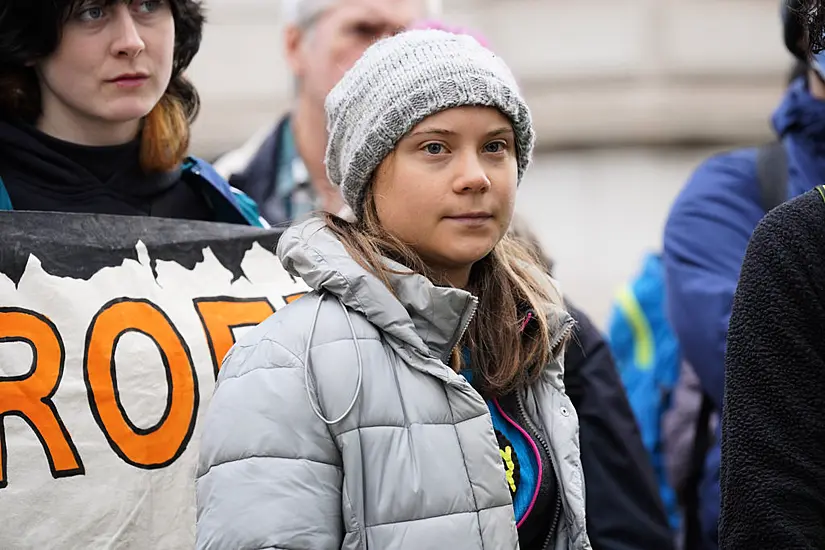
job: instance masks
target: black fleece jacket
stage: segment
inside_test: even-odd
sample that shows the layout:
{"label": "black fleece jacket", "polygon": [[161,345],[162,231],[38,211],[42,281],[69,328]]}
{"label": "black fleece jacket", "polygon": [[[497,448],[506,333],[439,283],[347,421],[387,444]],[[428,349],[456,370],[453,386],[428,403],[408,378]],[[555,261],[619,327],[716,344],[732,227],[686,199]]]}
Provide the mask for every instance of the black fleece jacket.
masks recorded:
{"label": "black fleece jacket", "polygon": [[735,298],[728,336],[722,442],[720,548],[727,550],[751,550],[759,548],[804,549],[825,548],[825,201],[817,188],[769,212],[754,232],[745,257]]}

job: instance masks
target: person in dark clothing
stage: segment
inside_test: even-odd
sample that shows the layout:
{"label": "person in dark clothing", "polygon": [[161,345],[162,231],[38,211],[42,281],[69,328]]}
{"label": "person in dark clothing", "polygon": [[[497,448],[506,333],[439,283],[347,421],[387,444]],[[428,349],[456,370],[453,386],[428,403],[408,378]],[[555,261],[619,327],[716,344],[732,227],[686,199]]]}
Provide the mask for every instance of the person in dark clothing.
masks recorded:
{"label": "person in dark clothing", "polygon": [[[722,413],[724,392],[726,333],[740,268],[751,233],[767,211],[760,187],[759,149],[751,147],[713,155],[696,169],[674,203],[665,226],[663,256],[666,271],[669,317],[684,357],[698,376],[703,394],[709,401],[714,416]],[[808,61],[800,45],[799,22],[795,17],[799,2],[782,1],[782,17],[785,30],[785,43],[790,52],[808,67],[805,74],[791,81],[782,100],[773,115],[772,122],[780,152],[787,165],[779,176],[784,183],[778,202],[801,195],[825,180],[825,83],[822,63],[825,58],[815,57]],[[698,509],[696,513],[702,540],[700,548],[707,550],[718,548],[720,436],[718,425],[709,445],[698,487]]]}
{"label": "person in dark clothing", "polygon": [[200,106],[196,90],[182,75],[199,48],[204,20],[200,3],[195,0],[6,0],[0,12],[0,210],[32,210],[164,217],[258,225],[262,224],[251,199],[233,190],[207,163],[187,155],[191,125]]}
{"label": "person in dark clothing", "polygon": [[[585,479],[587,531],[594,550],[668,550],[673,548],[673,538],[655,481],[654,473],[612,355],[603,336],[584,312],[566,300],[566,307],[577,323],[564,357],[566,390],[578,414],[580,425],[580,452]],[[548,273],[552,273],[553,263],[523,219],[516,218],[511,226],[514,235],[524,243],[543,264]]]}
{"label": "person in dark clothing", "polygon": [[565,382],[568,394],[579,416],[581,457],[585,477],[587,526],[594,550],[631,550],[654,549],[665,550],[673,548],[673,538],[656,485],[652,468],[617,370],[604,338],[588,317],[568,301],[567,308],[577,323],[573,338],[565,354]]}
{"label": "person in dark clothing", "polygon": [[825,190],[819,187],[773,210],[759,223],[747,249],[734,301],[728,334],[722,440],[720,547],[726,550],[751,550],[757,548],[805,549],[822,548],[825,541],[825,337]]}

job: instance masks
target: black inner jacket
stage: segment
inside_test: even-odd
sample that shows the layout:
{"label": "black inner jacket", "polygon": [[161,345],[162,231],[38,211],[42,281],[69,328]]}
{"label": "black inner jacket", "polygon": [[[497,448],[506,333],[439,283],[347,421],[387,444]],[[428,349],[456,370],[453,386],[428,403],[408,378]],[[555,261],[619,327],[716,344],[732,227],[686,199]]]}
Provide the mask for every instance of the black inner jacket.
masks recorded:
{"label": "black inner jacket", "polygon": [[0,120],[0,176],[15,210],[30,210],[144,216],[213,221],[215,216],[205,197],[182,180],[180,170],[167,173],[145,174],[139,164],[140,141],[136,140],[122,145],[99,147],[82,146],[57,139],[47,135],[27,124]]}

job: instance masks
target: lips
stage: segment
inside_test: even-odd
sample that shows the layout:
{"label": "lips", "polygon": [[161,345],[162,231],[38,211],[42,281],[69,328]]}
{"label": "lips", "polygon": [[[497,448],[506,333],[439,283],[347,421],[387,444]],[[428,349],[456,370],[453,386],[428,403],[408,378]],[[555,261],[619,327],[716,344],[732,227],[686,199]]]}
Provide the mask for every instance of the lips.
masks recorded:
{"label": "lips", "polygon": [[455,215],[445,216],[450,219],[475,219],[480,220],[492,218],[492,214],[485,212],[468,212]]}
{"label": "lips", "polygon": [[118,86],[132,87],[141,85],[149,79],[149,75],[142,73],[125,73],[107,81]]}
{"label": "lips", "polygon": [[131,73],[125,73],[121,74],[114,78],[108,81],[115,82],[121,80],[127,80],[146,79],[149,75],[145,73],[139,72],[135,72]]}
{"label": "lips", "polygon": [[446,217],[445,219],[451,222],[467,229],[479,229],[487,226],[488,222],[494,219],[491,214],[484,212],[470,212]]}
{"label": "lips", "polygon": [[128,75],[130,76],[122,76],[109,81],[108,82],[120,89],[134,89],[142,87],[148,80],[148,76],[138,75],[134,76]]}

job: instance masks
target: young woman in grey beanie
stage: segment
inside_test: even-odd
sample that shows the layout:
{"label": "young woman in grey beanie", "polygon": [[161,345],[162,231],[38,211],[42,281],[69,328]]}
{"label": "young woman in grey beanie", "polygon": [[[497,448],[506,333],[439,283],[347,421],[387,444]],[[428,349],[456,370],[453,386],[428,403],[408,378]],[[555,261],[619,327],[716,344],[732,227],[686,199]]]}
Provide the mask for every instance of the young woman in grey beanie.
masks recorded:
{"label": "young woman in grey beanie", "polygon": [[470,37],[427,29],[407,32],[374,44],[329,94],[326,104],[330,134],[326,161],[330,181],[340,186],[353,215],[347,220],[326,214],[290,228],[279,241],[278,253],[286,269],[315,290],[279,311],[240,340],[225,359],[203,429],[197,486],[199,549],[276,548],[307,549],[589,550],[585,526],[584,484],[579,455],[578,418],[564,389],[561,357],[574,324],[555,287],[533,257],[507,234],[519,181],[528,166],[534,142],[530,113],[506,64]]}

